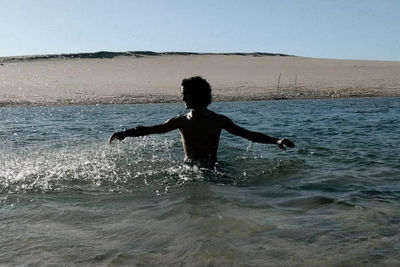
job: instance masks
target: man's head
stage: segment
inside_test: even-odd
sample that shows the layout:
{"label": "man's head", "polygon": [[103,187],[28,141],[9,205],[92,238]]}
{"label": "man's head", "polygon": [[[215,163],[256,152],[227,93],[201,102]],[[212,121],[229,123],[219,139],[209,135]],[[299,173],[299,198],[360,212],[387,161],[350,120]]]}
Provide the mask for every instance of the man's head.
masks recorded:
{"label": "man's head", "polygon": [[194,76],[196,77],[192,77],[185,79],[183,79],[182,84],[181,91],[182,95],[182,99],[185,103],[187,109],[204,108],[208,106],[211,102],[211,86],[206,80],[199,76]]}

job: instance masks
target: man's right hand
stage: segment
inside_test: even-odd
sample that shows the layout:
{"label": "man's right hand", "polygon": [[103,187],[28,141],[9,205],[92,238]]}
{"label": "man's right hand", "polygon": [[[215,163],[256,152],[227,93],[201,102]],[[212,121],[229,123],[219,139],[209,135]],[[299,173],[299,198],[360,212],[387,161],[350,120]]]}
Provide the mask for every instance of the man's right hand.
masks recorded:
{"label": "man's right hand", "polygon": [[124,140],[126,136],[124,132],[117,132],[115,133],[111,136],[109,140],[109,144],[110,144],[116,139],[118,139],[120,141]]}
{"label": "man's right hand", "polygon": [[286,150],[285,146],[289,147],[290,148],[296,147],[295,146],[295,144],[291,141],[288,139],[284,138],[277,140],[277,144],[282,150]]}

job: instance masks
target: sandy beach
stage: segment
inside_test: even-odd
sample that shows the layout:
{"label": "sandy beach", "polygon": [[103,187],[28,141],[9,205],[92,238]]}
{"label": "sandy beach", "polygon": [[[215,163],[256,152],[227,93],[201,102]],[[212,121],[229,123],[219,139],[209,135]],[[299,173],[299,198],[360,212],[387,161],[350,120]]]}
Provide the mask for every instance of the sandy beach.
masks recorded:
{"label": "sandy beach", "polygon": [[117,53],[103,52],[83,55],[62,55],[0,58],[0,106],[30,105],[106,104],[175,102],[180,100],[180,84],[182,79],[190,76],[199,75],[207,79],[213,87],[214,101],[312,98],[364,97],[377,96],[400,96],[400,62],[322,59],[280,55],[257,54],[216,54],[132,52],[128,53]]}

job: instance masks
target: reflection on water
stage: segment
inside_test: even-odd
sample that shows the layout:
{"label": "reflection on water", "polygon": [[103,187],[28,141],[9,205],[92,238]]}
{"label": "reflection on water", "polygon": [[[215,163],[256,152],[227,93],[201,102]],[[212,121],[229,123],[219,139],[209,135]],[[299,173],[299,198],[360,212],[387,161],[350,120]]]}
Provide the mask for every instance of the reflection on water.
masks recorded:
{"label": "reflection on water", "polygon": [[7,265],[44,265],[48,264],[101,265],[180,265],[272,265],[399,265],[400,187],[400,159],[399,98],[375,98],[370,99],[314,100],[295,101],[215,103],[210,108],[229,116],[240,125],[275,136],[282,136],[295,140],[297,147],[284,153],[274,146],[252,143],[223,132],[219,153],[220,164],[214,169],[201,169],[183,164],[183,153],[178,133],[128,139],[110,146],[106,144],[109,135],[118,129],[158,123],[184,111],[180,104],[7,108],[0,108],[0,205],[0,233],[2,240],[0,247],[0,261]]}

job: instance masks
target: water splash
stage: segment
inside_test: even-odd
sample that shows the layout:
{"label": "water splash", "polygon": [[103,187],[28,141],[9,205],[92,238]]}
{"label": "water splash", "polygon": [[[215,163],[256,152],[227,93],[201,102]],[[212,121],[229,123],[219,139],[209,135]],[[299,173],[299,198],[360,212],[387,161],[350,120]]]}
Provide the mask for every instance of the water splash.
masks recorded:
{"label": "water splash", "polygon": [[73,190],[94,191],[118,191],[151,190],[165,193],[190,181],[213,181],[219,183],[237,184],[234,178],[217,167],[213,170],[187,166],[179,159],[182,153],[176,153],[180,148],[180,140],[165,138],[140,138],[129,140],[110,146],[102,142],[89,142],[85,144],[76,144],[44,146],[32,146],[21,149],[7,151],[0,156],[0,160],[5,163],[0,171],[0,192],[16,193],[29,192],[57,192]]}

